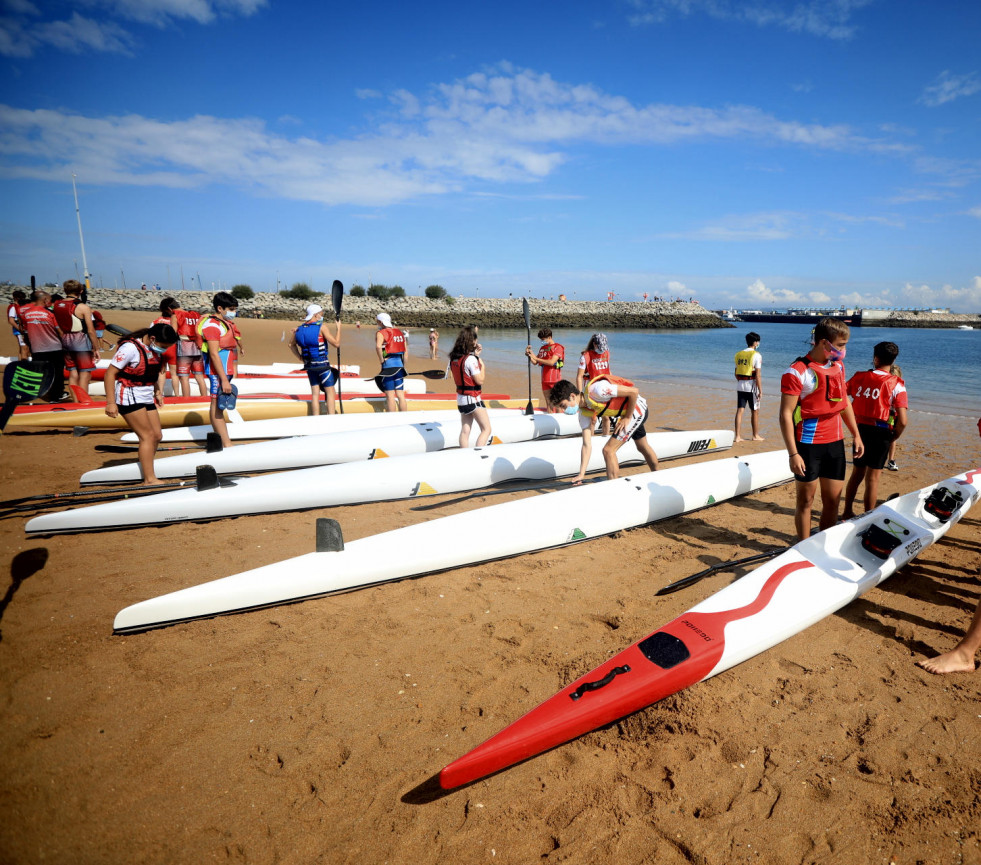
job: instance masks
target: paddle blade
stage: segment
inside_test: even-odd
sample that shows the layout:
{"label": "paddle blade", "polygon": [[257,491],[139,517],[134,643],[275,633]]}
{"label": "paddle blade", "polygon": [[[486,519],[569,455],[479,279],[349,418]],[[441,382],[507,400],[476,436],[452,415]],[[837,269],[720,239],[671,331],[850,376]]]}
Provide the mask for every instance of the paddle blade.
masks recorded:
{"label": "paddle blade", "polygon": [[18,404],[34,399],[50,390],[55,378],[55,369],[53,365],[34,361],[16,361],[7,365],[3,377],[3,387],[4,404],[0,414],[0,431],[4,427]]}
{"label": "paddle blade", "polygon": [[523,315],[526,328],[530,330],[531,322],[530,307],[527,298],[522,298],[523,310]]}
{"label": "paddle blade", "polygon": [[343,300],[343,286],[342,282],[338,280],[334,280],[332,284],[331,294],[334,313],[336,318],[340,318]]}

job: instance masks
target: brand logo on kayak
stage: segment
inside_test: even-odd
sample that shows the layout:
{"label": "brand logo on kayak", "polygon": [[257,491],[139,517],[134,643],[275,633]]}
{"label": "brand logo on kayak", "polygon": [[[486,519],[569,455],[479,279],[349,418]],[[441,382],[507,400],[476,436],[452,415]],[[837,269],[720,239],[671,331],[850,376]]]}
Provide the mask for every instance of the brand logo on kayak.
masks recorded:
{"label": "brand logo on kayak", "polygon": [[709,642],[714,639],[688,620],[682,620],[681,624],[690,629],[704,640],[704,641]]}
{"label": "brand logo on kayak", "polygon": [[919,551],[923,546],[922,539],[917,539],[906,545],[905,550],[906,555],[912,555]]}
{"label": "brand logo on kayak", "polygon": [[711,439],[704,439],[691,442],[689,447],[687,453],[692,453],[708,449],[711,444]]}

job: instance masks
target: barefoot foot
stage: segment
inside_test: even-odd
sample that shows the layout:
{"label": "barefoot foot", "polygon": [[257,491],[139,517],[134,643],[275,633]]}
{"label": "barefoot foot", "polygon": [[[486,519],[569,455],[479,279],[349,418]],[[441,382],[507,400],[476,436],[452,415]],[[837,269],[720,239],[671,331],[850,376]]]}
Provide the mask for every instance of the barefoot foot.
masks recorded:
{"label": "barefoot foot", "polygon": [[927,659],[917,662],[917,665],[934,674],[941,674],[957,672],[974,672],[976,667],[973,655],[969,656],[967,652],[955,649],[931,659]]}

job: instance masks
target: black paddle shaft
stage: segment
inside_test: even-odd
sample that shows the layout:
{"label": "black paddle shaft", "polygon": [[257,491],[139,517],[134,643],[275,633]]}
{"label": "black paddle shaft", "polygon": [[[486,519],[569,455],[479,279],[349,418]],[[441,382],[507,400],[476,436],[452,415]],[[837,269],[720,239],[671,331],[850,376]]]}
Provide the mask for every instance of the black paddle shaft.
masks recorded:
{"label": "black paddle shaft", "polygon": [[[527,298],[522,298],[523,308],[523,315],[526,326],[527,336],[527,344],[531,345],[531,321],[530,308]],[[526,415],[533,415],[534,411],[532,403],[532,383],[531,358],[529,357],[527,361],[528,373],[528,393],[529,397],[525,412]]]}
{"label": "black paddle shaft", "polygon": [[[343,285],[341,281],[335,279],[332,284],[331,295],[333,308],[335,315],[335,321],[340,322],[343,298]],[[344,414],[344,406],[342,398],[341,352],[340,346],[337,346],[337,395],[340,413]]]}

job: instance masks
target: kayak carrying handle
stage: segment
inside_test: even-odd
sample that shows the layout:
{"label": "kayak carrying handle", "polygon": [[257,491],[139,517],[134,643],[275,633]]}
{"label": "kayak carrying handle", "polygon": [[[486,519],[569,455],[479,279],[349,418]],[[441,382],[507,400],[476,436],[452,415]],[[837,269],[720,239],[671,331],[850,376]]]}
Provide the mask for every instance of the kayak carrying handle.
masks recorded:
{"label": "kayak carrying handle", "polygon": [[628,673],[631,669],[629,665],[622,665],[624,666],[615,667],[605,676],[601,679],[591,682],[582,683],[575,691],[570,694],[570,698],[574,701],[578,700],[587,692],[594,691],[604,687],[612,682],[617,675]]}

